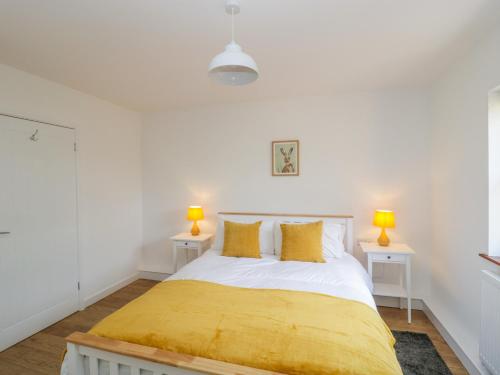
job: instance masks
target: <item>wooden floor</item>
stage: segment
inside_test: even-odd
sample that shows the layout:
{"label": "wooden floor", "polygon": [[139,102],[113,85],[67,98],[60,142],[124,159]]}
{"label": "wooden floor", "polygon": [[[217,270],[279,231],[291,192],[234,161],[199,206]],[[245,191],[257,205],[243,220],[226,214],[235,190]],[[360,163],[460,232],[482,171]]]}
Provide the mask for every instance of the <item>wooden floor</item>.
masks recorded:
{"label": "wooden floor", "polygon": [[[103,318],[145,292],[158,282],[147,280],[138,280],[113,294],[80,312],[76,313],[10,348],[0,353],[0,375],[47,374],[58,374],[62,355],[65,345],[64,337],[75,331],[85,332]],[[406,320],[406,310],[391,308],[379,308],[380,313],[390,328],[395,330],[419,332],[427,333],[454,375],[468,374],[459,361],[431,323],[421,311],[413,311],[413,324],[408,324]]]}

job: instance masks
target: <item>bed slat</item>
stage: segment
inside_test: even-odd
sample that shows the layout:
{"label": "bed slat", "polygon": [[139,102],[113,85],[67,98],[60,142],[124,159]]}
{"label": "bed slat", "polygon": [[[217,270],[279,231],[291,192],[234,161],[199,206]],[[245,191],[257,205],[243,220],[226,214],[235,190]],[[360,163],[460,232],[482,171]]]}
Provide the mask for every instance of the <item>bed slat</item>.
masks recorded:
{"label": "bed slat", "polygon": [[119,375],[119,368],[118,363],[112,362],[109,363],[110,369],[110,375]]}
{"label": "bed slat", "polygon": [[84,375],[84,371],[83,358],[80,354],[77,347],[78,346],[73,343],[68,343],[67,346],[68,364],[69,370],[71,375]]}
{"label": "bed slat", "polygon": [[90,375],[99,375],[98,363],[98,359],[94,357],[89,357],[89,365]]}

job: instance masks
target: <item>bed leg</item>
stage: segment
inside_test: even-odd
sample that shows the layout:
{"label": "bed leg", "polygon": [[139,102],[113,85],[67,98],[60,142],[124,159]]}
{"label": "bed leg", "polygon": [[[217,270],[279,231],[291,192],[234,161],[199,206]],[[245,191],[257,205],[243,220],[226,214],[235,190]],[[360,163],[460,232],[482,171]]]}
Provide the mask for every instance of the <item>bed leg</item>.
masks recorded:
{"label": "bed leg", "polygon": [[77,345],[68,342],[67,347],[68,363],[69,371],[69,375],[84,375],[83,357],[78,350]]}

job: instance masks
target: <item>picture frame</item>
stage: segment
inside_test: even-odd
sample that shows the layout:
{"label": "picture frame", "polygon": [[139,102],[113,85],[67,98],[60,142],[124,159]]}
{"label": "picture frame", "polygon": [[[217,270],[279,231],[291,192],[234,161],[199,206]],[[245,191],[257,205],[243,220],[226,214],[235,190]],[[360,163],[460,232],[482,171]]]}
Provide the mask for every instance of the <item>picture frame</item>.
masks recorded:
{"label": "picture frame", "polygon": [[272,141],[272,176],[299,176],[299,159],[300,155],[299,150],[299,140],[280,140],[276,141]]}

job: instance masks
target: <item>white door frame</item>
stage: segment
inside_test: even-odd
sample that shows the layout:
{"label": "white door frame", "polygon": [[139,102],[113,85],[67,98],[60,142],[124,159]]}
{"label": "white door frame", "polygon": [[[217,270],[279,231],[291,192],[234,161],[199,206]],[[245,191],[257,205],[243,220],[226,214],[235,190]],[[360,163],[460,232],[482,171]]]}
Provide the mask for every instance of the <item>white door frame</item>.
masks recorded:
{"label": "white door frame", "polygon": [[78,140],[78,130],[74,127],[54,123],[30,118],[22,116],[5,113],[0,112],[0,116],[6,117],[52,126],[74,130],[74,140],[75,150],[74,157],[75,169],[76,205],[75,209],[76,215],[76,252],[77,270],[76,268],[78,283],[77,291],[79,308],[81,311],[85,308],[83,299],[83,295],[81,292],[81,273],[82,275],[80,256],[81,240],[80,238],[81,226],[79,209],[80,205],[79,184],[79,163]]}

